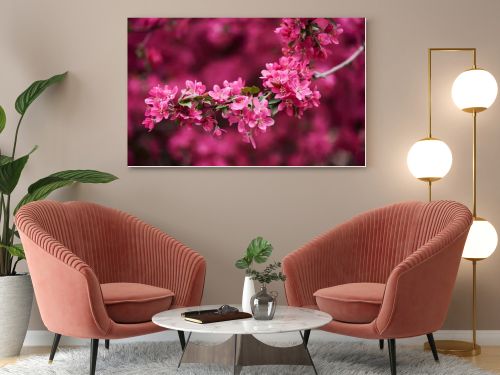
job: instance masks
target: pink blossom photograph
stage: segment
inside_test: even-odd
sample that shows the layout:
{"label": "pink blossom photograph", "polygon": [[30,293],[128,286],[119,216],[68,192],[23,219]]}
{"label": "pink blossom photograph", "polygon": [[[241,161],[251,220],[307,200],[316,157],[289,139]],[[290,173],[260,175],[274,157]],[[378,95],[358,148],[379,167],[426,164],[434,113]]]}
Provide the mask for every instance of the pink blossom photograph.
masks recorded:
{"label": "pink blossom photograph", "polygon": [[365,18],[128,18],[128,166],[189,166],[193,167],[216,166],[292,167],[347,166],[365,166]]}

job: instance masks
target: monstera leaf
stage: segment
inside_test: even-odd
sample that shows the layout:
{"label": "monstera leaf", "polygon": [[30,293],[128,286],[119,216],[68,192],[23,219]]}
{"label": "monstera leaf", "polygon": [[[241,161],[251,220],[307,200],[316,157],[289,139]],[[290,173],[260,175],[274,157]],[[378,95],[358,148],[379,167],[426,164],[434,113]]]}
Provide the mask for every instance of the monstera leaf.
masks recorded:
{"label": "monstera leaf", "polygon": [[257,237],[251,241],[247,249],[247,256],[251,257],[256,263],[264,263],[272,253],[273,247],[270,242],[266,240],[261,237]]}
{"label": "monstera leaf", "polygon": [[270,242],[266,240],[261,237],[257,237],[251,241],[247,248],[245,256],[235,262],[235,266],[240,269],[248,269],[251,265],[254,260],[257,263],[264,263],[272,253],[273,247]]}

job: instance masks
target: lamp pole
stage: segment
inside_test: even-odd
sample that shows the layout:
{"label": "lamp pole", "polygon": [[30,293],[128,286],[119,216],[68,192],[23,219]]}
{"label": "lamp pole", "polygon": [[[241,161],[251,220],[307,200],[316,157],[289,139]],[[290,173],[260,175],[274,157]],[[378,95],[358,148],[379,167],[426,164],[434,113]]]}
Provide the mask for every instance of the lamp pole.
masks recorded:
{"label": "lamp pole", "polygon": [[[476,48],[429,48],[428,51],[428,102],[427,100],[428,108],[428,139],[430,140],[434,139],[432,136],[432,56],[433,52],[472,52],[473,56],[473,67],[475,70],[476,64]],[[438,178],[429,178],[421,178],[421,180],[428,182],[428,198],[429,202],[432,201],[432,182],[440,179]]]}
{"label": "lamp pole", "polygon": [[[476,343],[477,303],[476,272],[477,260],[481,260],[474,258],[465,258],[472,261],[473,271],[472,277],[473,281],[472,290],[472,344],[467,342],[455,340],[436,340],[436,345],[438,352],[445,354],[450,354],[460,356],[472,356],[480,354],[480,346]],[[432,56],[433,52],[471,52],[473,61],[472,68],[476,70],[477,48],[428,48],[428,129],[429,137],[432,137]],[[473,211],[473,217],[476,218],[476,157],[477,153],[476,142],[476,122],[477,111],[472,108],[473,122]],[[432,182],[430,179],[428,184],[429,194],[429,202],[432,198]],[[424,346],[425,350],[430,350],[430,346],[427,342]]]}

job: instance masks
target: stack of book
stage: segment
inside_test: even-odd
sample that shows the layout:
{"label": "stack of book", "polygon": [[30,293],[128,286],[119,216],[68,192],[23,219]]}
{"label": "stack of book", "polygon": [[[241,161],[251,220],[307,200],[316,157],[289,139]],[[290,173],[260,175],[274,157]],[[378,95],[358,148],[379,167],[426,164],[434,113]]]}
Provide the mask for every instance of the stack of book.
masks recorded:
{"label": "stack of book", "polygon": [[189,321],[194,323],[203,324],[219,322],[232,320],[252,318],[252,314],[244,312],[238,312],[240,311],[221,313],[219,310],[216,309],[212,310],[203,310],[193,311],[182,313],[182,315],[186,321]]}

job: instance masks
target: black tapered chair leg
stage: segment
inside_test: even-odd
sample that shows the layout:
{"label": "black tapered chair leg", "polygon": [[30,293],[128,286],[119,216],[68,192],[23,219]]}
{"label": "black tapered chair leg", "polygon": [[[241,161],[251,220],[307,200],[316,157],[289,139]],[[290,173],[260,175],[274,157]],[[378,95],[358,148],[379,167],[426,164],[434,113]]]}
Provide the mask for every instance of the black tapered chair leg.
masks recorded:
{"label": "black tapered chair leg", "polygon": [[389,355],[390,359],[390,363],[391,375],[395,375],[397,374],[396,367],[396,350],[395,339],[389,339],[388,342]]}
{"label": "black tapered chair leg", "polygon": [[432,333],[428,333],[427,336],[428,342],[430,347],[435,361],[438,362],[439,360],[439,358],[435,342]]}
{"label": "black tapered chair leg", "polygon": [[97,355],[98,351],[99,339],[91,339],[90,367],[90,371],[89,374],[91,375],[95,375],[96,365]]}
{"label": "black tapered chair leg", "polygon": [[311,331],[310,329],[304,331],[303,341],[306,347],[308,344],[308,343]]}
{"label": "black tapered chair leg", "polygon": [[51,351],[49,357],[49,364],[51,364],[52,363],[56,352],[60,341],[61,335],[56,333],[54,336],[53,343],[51,349]]}
{"label": "black tapered chair leg", "polygon": [[380,350],[383,350],[384,346],[384,340],[379,340],[379,346]]}
{"label": "black tapered chair leg", "polygon": [[109,338],[108,340],[107,338],[105,341],[105,349],[109,350],[110,342]]}
{"label": "black tapered chair leg", "polygon": [[177,331],[181,347],[182,350],[184,350],[186,345],[184,331],[181,331],[179,330]]}

